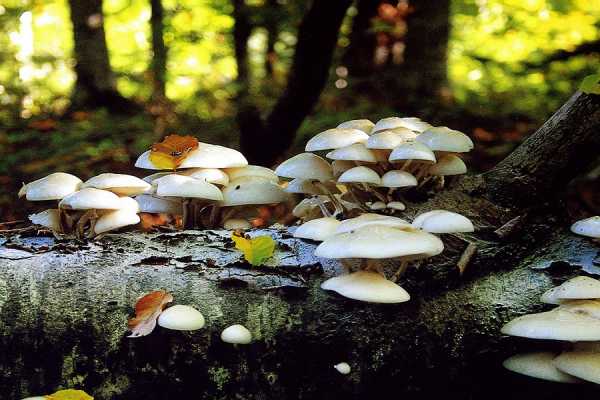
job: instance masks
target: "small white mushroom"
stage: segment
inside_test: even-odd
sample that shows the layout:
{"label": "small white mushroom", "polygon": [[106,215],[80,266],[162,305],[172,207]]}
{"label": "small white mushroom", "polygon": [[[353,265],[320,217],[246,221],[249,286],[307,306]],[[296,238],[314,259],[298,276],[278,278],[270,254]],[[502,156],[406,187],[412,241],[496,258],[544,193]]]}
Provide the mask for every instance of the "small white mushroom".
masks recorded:
{"label": "small white mushroom", "polygon": [[389,161],[394,162],[412,160],[414,160],[422,162],[435,163],[436,159],[435,155],[432,150],[425,145],[421,143],[415,141],[413,142],[407,142],[400,145],[395,148],[392,152],[389,157]]}
{"label": "small white mushroom", "polygon": [[62,230],[60,223],[59,209],[49,209],[38,213],[29,215],[29,220],[34,224],[42,226],[50,229],[55,232],[61,232]]}
{"label": "small white mushroom", "polygon": [[301,225],[293,232],[293,237],[307,239],[317,241],[322,241],[334,235],[341,222],[332,217],[322,217],[324,218],[319,218],[308,221]]}
{"label": "small white mushroom", "polygon": [[355,161],[362,162],[375,163],[379,161],[385,161],[385,158],[379,159],[377,154],[373,150],[369,149],[362,143],[356,143],[340,148],[336,149],[326,154],[326,157],[333,160],[338,160]]}
{"label": "small white mushroom", "polygon": [[370,133],[372,129],[375,124],[371,121],[367,119],[357,119],[355,120],[351,120],[340,123],[336,128],[341,129],[357,129],[362,131],[366,133]]}
{"label": "small white mushroom", "polygon": [[367,202],[366,204],[371,210],[376,211],[384,210],[386,207],[386,203],[385,203],[381,201],[378,201],[374,202]]}
{"label": "small white mushroom", "polygon": [[219,169],[215,168],[192,168],[184,170],[179,174],[186,176],[205,181],[212,184],[225,186],[229,183],[230,177],[223,171]]}
{"label": "small white mushroom", "polygon": [[317,180],[322,182],[332,180],[333,178],[332,167],[326,160],[312,153],[301,153],[281,163],[275,170],[275,174],[281,177],[290,178],[297,178],[302,179]]}
{"label": "small white mushroom", "polygon": [[19,197],[25,196],[28,201],[37,201],[60,200],[69,195],[79,190],[82,181],[75,176],[67,173],[57,172],[24,185],[19,192]]}
{"label": "small white mushroom", "polygon": [[507,359],[503,362],[503,366],[509,370],[524,375],[549,381],[565,383],[580,383],[580,380],[557,369],[553,363],[556,354],[549,352],[539,352],[535,353],[528,353],[515,355]]}
{"label": "small white mushroom", "polygon": [[85,210],[100,209],[117,210],[121,208],[122,204],[120,198],[112,192],[104,190],[92,188],[85,188],[66,196],[59,202],[59,208],[74,210]]}
{"label": "small white mushroom", "polygon": [[[191,151],[177,168],[223,168],[242,167],[248,165],[246,158],[238,151],[227,147],[200,142],[197,149]],[[136,161],[135,166],[139,168],[155,170],[163,169],[156,166],[150,159],[150,149],[140,155]]]}
{"label": "small white mushroom", "polygon": [[223,201],[223,195],[218,187],[205,181],[186,176],[175,174],[171,174],[158,179],[153,182],[157,187],[156,195],[163,197],[195,198],[215,201]]}
{"label": "small white mushroom", "polygon": [[398,117],[388,117],[379,120],[373,128],[371,133],[373,134],[377,132],[390,129],[401,128],[406,128],[416,132],[422,132],[427,129],[431,127],[431,125],[415,117],[406,117],[402,118]]}
{"label": "small white mushroom", "polygon": [[224,342],[234,344],[249,344],[252,340],[252,336],[250,331],[244,326],[239,324],[235,324],[228,327],[222,331],[221,336],[221,340]]}
{"label": "small white mushroom", "polygon": [[474,227],[471,221],[463,215],[445,210],[434,210],[417,215],[412,224],[413,228],[421,229],[427,232],[434,233],[447,233],[470,232],[474,232]]}
{"label": "small white mushroom", "polygon": [[419,135],[415,140],[426,145],[429,148],[434,151],[458,153],[468,152],[473,149],[474,145],[471,139],[462,132],[450,129],[447,127],[431,127]]}
{"label": "small white mushroom", "polygon": [[417,135],[409,129],[403,128],[397,128],[395,129],[385,130],[376,133],[370,136],[367,142],[366,147],[370,149],[392,150],[406,141],[411,141],[415,139]]}
{"label": "small white mushroom", "polygon": [[321,284],[321,289],[334,291],[347,298],[366,302],[379,303],[400,303],[410,300],[410,295],[400,286],[386,279],[378,273],[369,271],[358,271],[353,273],[339,276],[328,279]]}
{"label": "small white mushroom", "polygon": [[355,143],[364,142],[368,141],[369,135],[363,131],[358,129],[346,129],[334,128],[321,132],[310,139],[306,144],[305,151],[310,152],[325,150],[335,149],[351,145]]}
{"label": "small white mushroom", "polygon": [[152,195],[143,194],[137,196],[134,198],[138,203],[140,212],[149,213],[162,213],[176,215],[183,215],[183,208],[181,199],[177,198],[164,198]]}
{"label": "small white mushroom", "polygon": [[139,212],[139,205],[136,200],[128,197],[120,197],[121,204],[121,208],[118,210],[108,212],[101,215],[94,224],[94,231],[97,235],[131,225],[135,225],[140,222],[140,218],[137,213]]}
{"label": "small white mushroom", "polygon": [[582,351],[575,351],[573,352],[564,352],[554,359],[553,363],[556,368],[565,373],[573,376],[596,384],[600,384],[600,352]]}
{"label": "small white mushroom", "polygon": [[402,211],[406,209],[406,205],[403,203],[399,201],[390,201],[392,202],[388,202],[386,206],[387,208],[395,210]]}
{"label": "small white mushroom", "polygon": [[417,186],[417,181],[416,177],[412,174],[408,172],[400,170],[392,170],[385,173],[381,178],[381,186],[389,188],[397,188]]}
{"label": "small white mushroom", "polygon": [[358,166],[350,169],[341,174],[338,179],[338,183],[363,183],[378,186],[381,184],[381,179],[377,173],[373,170],[367,167],[363,166]]}
{"label": "small white mushroom", "polygon": [[230,180],[235,180],[241,178],[250,176],[263,178],[271,181],[274,183],[278,183],[279,179],[275,172],[269,168],[255,165],[248,165],[244,167],[230,168],[226,168],[225,171],[229,177]]}
{"label": "small white mushroom", "polygon": [[82,184],[81,185],[82,188],[96,188],[110,191],[121,196],[127,196],[145,193],[147,191],[152,187],[148,182],[134,176],[125,174],[103,173],[89,179]]}
{"label": "small white mushroom", "polygon": [[351,368],[349,364],[345,362],[342,362],[335,365],[334,364],[334,369],[336,369],[340,374],[345,375],[350,374],[351,372]]}
{"label": "small white mushroom", "polygon": [[282,202],[287,200],[288,196],[280,186],[267,179],[246,176],[248,177],[239,178],[230,182],[223,190],[223,206],[257,205],[264,204],[273,204]]}
{"label": "small white mushroom", "polygon": [[586,276],[578,276],[567,281],[557,287],[547,290],[541,297],[542,302],[550,304],[559,304],[565,300],[584,299],[600,299],[600,281]]}
{"label": "small white mushroom", "polygon": [[597,239],[600,238],[600,216],[595,216],[575,222],[571,227],[571,231],[576,234],[593,238]]}
{"label": "small white mushroom", "polygon": [[403,229],[410,228],[411,226],[409,222],[403,219],[395,217],[371,213],[364,213],[357,217],[344,220],[339,224],[335,233],[338,234],[350,232],[368,226],[386,226],[394,228]]}
{"label": "small white mushroom", "polygon": [[158,319],[158,325],[164,328],[174,330],[189,331],[201,329],[205,324],[205,320],[202,314],[193,307],[185,305],[175,305],[164,310],[160,315]]}
{"label": "small white mushroom", "polygon": [[435,176],[447,176],[464,174],[467,172],[467,168],[465,164],[462,159],[457,156],[453,154],[449,154],[439,159],[437,163],[433,165],[429,168],[428,173]]}

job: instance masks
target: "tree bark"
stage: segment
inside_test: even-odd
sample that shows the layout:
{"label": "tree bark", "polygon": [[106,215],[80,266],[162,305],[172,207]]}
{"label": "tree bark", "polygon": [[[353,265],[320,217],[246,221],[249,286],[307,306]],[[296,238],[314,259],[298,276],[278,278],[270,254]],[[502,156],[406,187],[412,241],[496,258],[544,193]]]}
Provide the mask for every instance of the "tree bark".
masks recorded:
{"label": "tree bark", "polygon": [[71,105],[69,111],[106,107],[116,112],[128,112],[133,111],[131,102],[120,95],[117,91],[114,76],[110,64],[104,29],[102,6],[102,0],[69,0],[70,13],[73,29],[76,82],[71,98]]}
{"label": "tree bark", "polygon": [[265,57],[265,70],[267,78],[273,78],[277,56],[275,49],[275,45],[277,41],[279,33],[279,19],[278,21],[279,11],[278,13],[280,7],[277,0],[267,0],[266,5],[267,9],[264,18],[264,26],[267,32],[267,43]]}
{"label": "tree bark", "polygon": [[233,0],[234,12],[233,11],[234,23],[233,32],[234,48],[237,70],[236,82],[238,86],[238,98],[242,100],[242,105],[248,92],[249,80],[248,40],[251,34],[252,28],[249,12],[244,0]]}
{"label": "tree bark", "polygon": [[238,113],[238,123],[240,127],[240,141],[241,149],[251,163],[268,166],[272,166],[293,142],[296,131],[315,105],[326,82],[336,45],[339,30],[347,9],[351,5],[351,0],[314,0],[299,28],[296,48],[286,87],[268,116],[263,121],[257,108],[251,105],[242,106]]}
{"label": "tree bark", "polygon": [[374,54],[376,46],[376,38],[374,32],[370,31],[372,19],[377,16],[378,7],[382,2],[382,0],[359,0],[356,6],[357,12],[352,21],[352,29],[349,37],[350,43],[342,59],[344,64],[348,69],[349,75],[355,77],[363,77],[370,76],[374,71]]}
{"label": "tree bark", "polygon": [[164,39],[164,9],[162,4],[162,0],[151,0],[151,16],[150,21],[152,36],[152,54],[151,67],[153,87],[153,99],[160,101],[166,99],[166,75],[168,54]]}

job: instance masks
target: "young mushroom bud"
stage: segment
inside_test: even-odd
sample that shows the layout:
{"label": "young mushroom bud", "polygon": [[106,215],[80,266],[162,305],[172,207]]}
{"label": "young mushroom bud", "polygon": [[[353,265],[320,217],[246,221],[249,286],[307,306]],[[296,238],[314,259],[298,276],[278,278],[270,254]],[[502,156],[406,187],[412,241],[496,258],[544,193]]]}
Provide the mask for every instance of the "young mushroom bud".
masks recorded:
{"label": "young mushroom bud", "polygon": [[205,324],[205,320],[202,314],[193,307],[185,305],[175,305],[164,310],[160,315],[157,322],[161,327],[173,330],[188,331],[197,330],[203,328]]}
{"label": "young mushroom bud", "polygon": [[252,340],[252,336],[250,331],[244,326],[239,324],[235,324],[228,327],[222,331],[221,336],[221,340],[226,343],[237,344],[249,344]]}
{"label": "young mushroom bud", "polygon": [[341,222],[332,217],[325,217],[311,220],[297,227],[293,234],[294,238],[300,238],[318,241],[322,241],[334,235]]}
{"label": "young mushroom bud", "polygon": [[362,130],[354,129],[346,129],[334,128],[321,132],[310,139],[305,146],[305,151],[310,152],[342,148],[357,143],[363,143],[367,141],[370,136]]}

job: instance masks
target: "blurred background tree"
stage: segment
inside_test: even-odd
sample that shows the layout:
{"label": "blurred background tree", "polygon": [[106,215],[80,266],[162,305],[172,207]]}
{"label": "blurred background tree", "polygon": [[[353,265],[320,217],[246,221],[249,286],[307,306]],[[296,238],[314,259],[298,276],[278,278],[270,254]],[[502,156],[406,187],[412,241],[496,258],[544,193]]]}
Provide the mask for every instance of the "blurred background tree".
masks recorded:
{"label": "blurred background tree", "polygon": [[21,215],[9,207],[20,184],[54,170],[66,170],[86,178],[99,171],[131,172],[136,155],[167,132],[191,133],[206,141],[241,147],[253,162],[272,164],[289,152],[297,152],[311,135],[349,119],[368,117],[373,120],[392,115],[417,115],[432,122],[464,130],[478,142],[469,165],[476,170],[485,170],[501,158],[570,96],[584,76],[597,72],[600,58],[600,0],[314,0],[310,2],[283,0],[4,0],[0,1],[0,161],[0,204],[3,218]]}

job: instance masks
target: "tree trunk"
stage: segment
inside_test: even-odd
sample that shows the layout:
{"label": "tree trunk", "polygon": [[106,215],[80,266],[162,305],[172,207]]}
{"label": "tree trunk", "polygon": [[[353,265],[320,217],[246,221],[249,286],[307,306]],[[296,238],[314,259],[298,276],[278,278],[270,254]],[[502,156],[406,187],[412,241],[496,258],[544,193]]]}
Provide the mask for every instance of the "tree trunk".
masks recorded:
{"label": "tree trunk", "polygon": [[357,12],[352,21],[352,29],[349,37],[350,43],[342,59],[344,64],[348,69],[349,75],[353,77],[366,77],[371,75],[374,71],[374,56],[376,45],[376,38],[374,33],[371,29],[371,21],[377,15],[378,7],[382,2],[382,0],[359,0],[356,6]]}
{"label": "tree trunk", "polygon": [[237,73],[236,82],[238,86],[238,98],[243,102],[248,91],[249,81],[248,40],[251,34],[252,28],[249,12],[244,0],[233,0],[234,12],[233,11],[234,21],[233,33],[235,57],[236,59]]}
{"label": "tree trunk", "polygon": [[325,85],[336,45],[339,30],[347,9],[351,5],[351,0],[314,0],[299,28],[296,48],[286,87],[273,109],[263,122],[255,106],[242,106],[238,113],[238,123],[240,127],[240,144],[243,152],[251,163],[270,166],[287,150],[294,140],[295,133],[316,103]]}
{"label": "tree trunk", "polygon": [[156,101],[163,101],[166,97],[166,78],[167,58],[168,56],[163,34],[164,30],[164,12],[162,0],[151,0],[151,15],[150,22],[152,34],[152,54],[151,67],[153,87],[153,91],[152,98]]}
{"label": "tree trunk", "polygon": [[274,74],[274,68],[277,57],[275,49],[275,45],[277,41],[279,33],[279,19],[278,21],[279,12],[278,11],[280,7],[277,0],[268,0],[266,3],[266,8],[264,26],[267,32],[267,43],[265,57],[265,71],[268,79],[273,78]]}
{"label": "tree trunk", "polygon": [[70,111],[75,111],[79,109],[90,109],[102,107],[106,107],[116,112],[125,112],[134,111],[129,107],[132,103],[120,95],[117,91],[114,76],[110,66],[105,36],[102,8],[102,0],[69,0],[70,13],[73,29],[76,82],[71,99]]}

